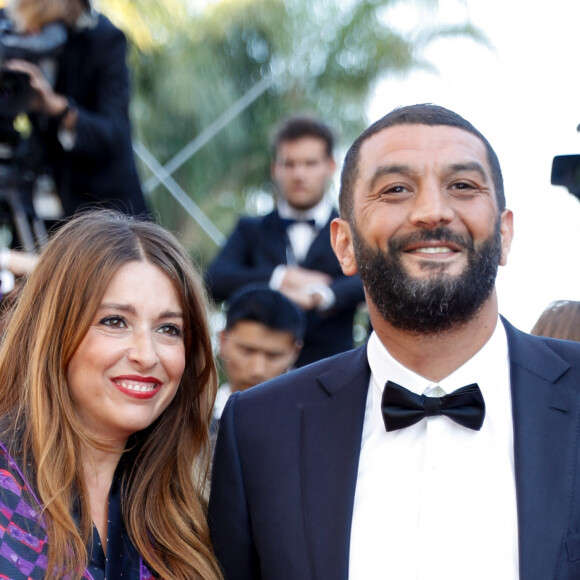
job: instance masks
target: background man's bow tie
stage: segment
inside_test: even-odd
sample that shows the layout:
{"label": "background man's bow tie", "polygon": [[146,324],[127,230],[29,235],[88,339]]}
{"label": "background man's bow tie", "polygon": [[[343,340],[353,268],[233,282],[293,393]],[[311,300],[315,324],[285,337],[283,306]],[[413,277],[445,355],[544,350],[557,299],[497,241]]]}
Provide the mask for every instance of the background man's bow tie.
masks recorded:
{"label": "background man's bow tie", "polygon": [[429,416],[444,415],[461,425],[474,430],[480,430],[485,416],[485,403],[481,392],[477,384],[472,384],[441,397],[431,397],[423,395],[418,395],[395,383],[387,381],[383,394],[381,407],[386,430],[393,431],[412,425]]}
{"label": "background man's bow tie", "polygon": [[284,229],[286,229],[292,225],[299,223],[306,224],[316,228],[316,223],[315,219],[302,219],[284,218],[280,218],[280,221]]}

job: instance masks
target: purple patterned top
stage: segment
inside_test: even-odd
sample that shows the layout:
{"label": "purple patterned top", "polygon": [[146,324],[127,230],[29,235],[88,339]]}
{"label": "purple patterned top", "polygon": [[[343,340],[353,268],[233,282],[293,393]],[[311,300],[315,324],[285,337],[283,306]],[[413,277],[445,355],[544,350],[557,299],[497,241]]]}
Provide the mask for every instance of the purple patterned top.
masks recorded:
{"label": "purple patterned top", "polygon": [[[0,580],[31,580],[44,578],[47,564],[48,539],[39,501],[17,464],[0,441]],[[101,544],[97,530],[93,527],[93,542],[90,553],[90,563],[82,577],[90,580],[101,580],[122,578],[126,580],[150,580],[154,577],[130,541],[122,521],[121,510],[121,485],[116,477],[109,493],[109,516],[106,555]]]}

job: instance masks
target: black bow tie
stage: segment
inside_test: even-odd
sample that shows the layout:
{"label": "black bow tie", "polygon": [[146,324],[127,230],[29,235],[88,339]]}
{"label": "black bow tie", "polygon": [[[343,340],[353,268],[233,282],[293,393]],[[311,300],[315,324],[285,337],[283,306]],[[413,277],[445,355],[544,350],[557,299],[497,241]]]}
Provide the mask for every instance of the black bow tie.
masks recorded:
{"label": "black bow tie", "polygon": [[309,225],[316,228],[316,223],[315,219],[302,219],[284,218],[280,217],[280,221],[284,229],[286,229],[292,225],[300,223]]}
{"label": "black bow tie", "polygon": [[429,416],[444,415],[461,425],[474,430],[480,430],[485,416],[485,404],[481,391],[476,383],[469,385],[442,397],[430,397],[423,395],[418,395],[395,383],[387,381],[383,394],[381,407],[386,430],[393,431],[412,425]]}

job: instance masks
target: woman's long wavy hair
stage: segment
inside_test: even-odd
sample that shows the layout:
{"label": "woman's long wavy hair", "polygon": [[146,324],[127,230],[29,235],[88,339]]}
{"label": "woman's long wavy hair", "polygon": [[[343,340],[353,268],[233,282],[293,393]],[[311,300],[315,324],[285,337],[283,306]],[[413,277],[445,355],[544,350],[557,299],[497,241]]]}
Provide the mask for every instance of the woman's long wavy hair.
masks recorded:
{"label": "woman's long wavy hair", "polygon": [[[49,540],[48,578],[62,577],[65,569],[69,578],[80,578],[87,563],[87,550],[92,532],[91,512],[80,459],[86,445],[106,446],[87,433],[75,412],[66,379],[67,366],[92,323],[109,282],[122,265],[135,261],[146,261],[159,267],[175,284],[184,314],[185,370],[174,399],[153,425],[131,437],[123,462],[123,518],[131,539],[149,567],[163,579],[221,579],[211,547],[205,515],[209,454],[208,429],[217,386],[217,379],[207,320],[207,301],[201,280],[180,243],[160,226],[110,211],[96,211],[80,215],[61,228],[48,243],[35,270],[28,279],[9,316],[0,351],[0,416],[10,418],[12,441],[19,441],[14,449],[43,504]],[[73,506],[80,506],[80,525],[73,518]]]}

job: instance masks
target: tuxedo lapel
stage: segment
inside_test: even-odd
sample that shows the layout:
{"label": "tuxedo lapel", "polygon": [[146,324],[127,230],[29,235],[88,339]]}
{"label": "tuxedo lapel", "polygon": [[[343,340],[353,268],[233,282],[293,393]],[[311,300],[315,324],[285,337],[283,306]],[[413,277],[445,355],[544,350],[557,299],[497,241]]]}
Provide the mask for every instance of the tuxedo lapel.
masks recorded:
{"label": "tuxedo lapel", "polygon": [[273,256],[272,262],[278,264],[288,264],[287,254],[289,243],[287,234],[277,210],[276,210],[263,218],[262,223],[262,228],[265,236],[260,240],[256,240],[256,243],[263,244],[262,252],[271,252]]}
{"label": "tuxedo lapel", "polygon": [[518,510],[520,569],[521,580],[555,577],[556,563],[560,560],[563,541],[566,536],[573,492],[578,432],[578,396],[576,390],[555,383],[569,371],[570,365],[544,343],[530,338],[504,322],[506,326],[509,347],[514,431],[514,452]]}
{"label": "tuxedo lapel", "polygon": [[303,408],[301,429],[302,479],[307,540],[313,579],[347,580],[348,576],[350,533],[366,399],[370,375],[365,347],[353,351],[352,356],[346,357],[333,369],[318,377],[319,387],[327,392],[324,402]]}
{"label": "tuxedo lapel", "polygon": [[319,257],[323,256],[323,259],[327,259],[329,254],[334,255],[330,245],[330,224],[333,219],[339,215],[333,210],[333,211],[328,221],[322,229],[317,234],[310,247],[302,264],[305,267],[309,267],[310,264],[316,263]]}

